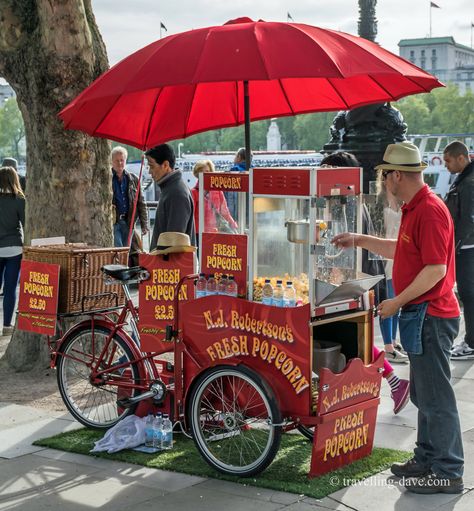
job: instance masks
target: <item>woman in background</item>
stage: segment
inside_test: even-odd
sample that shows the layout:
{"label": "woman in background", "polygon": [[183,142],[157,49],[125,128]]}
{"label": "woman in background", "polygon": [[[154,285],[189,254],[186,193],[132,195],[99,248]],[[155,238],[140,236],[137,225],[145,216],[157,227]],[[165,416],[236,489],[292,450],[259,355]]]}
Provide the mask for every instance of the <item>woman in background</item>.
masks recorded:
{"label": "woman in background", "polygon": [[22,253],[24,220],[25,222],[25,198],[19,182],[18,174],[13,167],[5,166],[0,168],[0,274],[3,274],[3,328],[2,335],[10,335],[13,331],[12,319],[16,300],[16,290],[19,276]]}
{"label": "woman in background", "polygon": [[[385,342],[385,338],[383,335],[385,354],[383,376],[387,381],[391,388],[391,397],[393,401],[393,410],[394,414],[398,414],[407,404],[410,396],[409,392],[410,384],[408,380],[399,378],[395,373],[387,358],[388,351]],[[326,156],[320,163],[321,166],[347,167],[361,167],[357,159],[353,154],[340,151]],[[378,260],[371,260],[366,250],[362,250],[362,272],[373,275],[383,274],[384,270],[382,262]],[[365,235],[372,229],[372,219],[365,203],[362,210],[362,230]],[[375,298],[376,304],[386,298],[386,290],[385,286],[379,286],[375,291]],[[375,360],[381,351],[374,344],[373,349],[373,356]]]}
{"label": "woman in background", "polygon": [[[230,229],[236,230],[238,226],[237,222],[233,218],[228,208],[226,200],[222,191],[215,190],[204,192],[204,213],[205,225],[204,232],[219,232],[217,217],[220,216],[228,225]],[[194,202],[194,216],[196,233],[199,232],[199,174],[203,172],[215,172],[215,167],[212,161],[208,160],[203,160],[196,163],[193,169],[193,174],[198,180],[195,186],[191,191]]]}
{"label": "woman in background", "polygon": [[[381,173],[377,177],[377,200],[383,208],[383,223],[384,233],[379,233],[387,239],[397,239],[401,220],[401,205],[397,199],[387,189]],[[408,356],[403,353],[401,345],[396,340],[398,321],[398,314],[384,319],[380,319],[380,326],[384,344],[386,359],[393,363],[408,363]],[[385,261],[386,289],[386,300],[395,297],[392,281],[393,267],[393,260],[389,259]]]}

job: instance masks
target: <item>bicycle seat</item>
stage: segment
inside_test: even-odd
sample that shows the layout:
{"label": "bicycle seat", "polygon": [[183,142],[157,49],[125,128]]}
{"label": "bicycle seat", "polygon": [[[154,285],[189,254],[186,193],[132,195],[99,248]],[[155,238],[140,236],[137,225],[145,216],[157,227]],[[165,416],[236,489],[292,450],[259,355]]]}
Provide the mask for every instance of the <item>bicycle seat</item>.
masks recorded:
{"label": "bicycle seat", "polygon": [[148,273],[146,269],[140,266],[133,267],[129,267],[124,265],[117,265],[113,264],[111,265],[106,265],[101,268],[102,272],[107,275],[117,280],[121,281],[140,280],[145,280],[142,278],[140,278],[144,272]]}

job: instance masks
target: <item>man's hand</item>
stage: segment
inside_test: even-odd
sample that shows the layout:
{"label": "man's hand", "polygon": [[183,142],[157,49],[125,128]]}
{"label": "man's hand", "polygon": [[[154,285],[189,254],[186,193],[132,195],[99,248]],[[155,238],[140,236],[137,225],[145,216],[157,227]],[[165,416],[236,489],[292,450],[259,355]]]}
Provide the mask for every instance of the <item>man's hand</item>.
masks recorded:
{"label": "man's hand", "polygon": [[378,305],[377,310],[379,315],[381,319],[385,319],[399,313],[400,306],[399,301],[395,298],[392,299],[388,299],[383,301]]}
{"label": "man's hand", "polygon": [[142,228],[141,232],[143,236],[145,235],[150,231],[146,228]]}
{"label": "man's hand", "polygon": [[356,234],[346,232],[341,234],[337,235],[331,239],[331,243],[332,243],[338,248],[347,248],[357,246],[357,241],[359,236]]}

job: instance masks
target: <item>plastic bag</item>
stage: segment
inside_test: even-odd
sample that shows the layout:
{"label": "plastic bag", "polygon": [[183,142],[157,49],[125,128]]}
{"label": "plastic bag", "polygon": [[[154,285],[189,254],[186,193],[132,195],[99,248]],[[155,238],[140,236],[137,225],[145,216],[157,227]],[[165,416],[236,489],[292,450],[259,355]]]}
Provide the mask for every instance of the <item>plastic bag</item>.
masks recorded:
{"label": "plastic bag", "polygon": [[145,421],[146,417],[140,418],[135,415],[131,415],[126,417],[111,428],[105,433],[104,437],[96,442],[93,449],[89,452],[99,452],[106,451],[110,454],[125,449],[135,447],[145,442]]}

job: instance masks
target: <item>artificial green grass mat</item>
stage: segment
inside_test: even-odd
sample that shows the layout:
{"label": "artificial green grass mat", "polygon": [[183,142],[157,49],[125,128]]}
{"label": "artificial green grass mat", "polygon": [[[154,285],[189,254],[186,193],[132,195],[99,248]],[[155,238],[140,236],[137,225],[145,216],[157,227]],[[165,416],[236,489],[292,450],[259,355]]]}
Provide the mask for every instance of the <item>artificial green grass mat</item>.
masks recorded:
{"label": "artificial green grass mat", "polygon": [[102,453],[90,453],[94,443],[104,435],[103,431],[80,429],[33,442],[34,445],[140,465],[148,467],[219,479],[317,498],[322,498],[344,487],[344,479],[352,481],[362,480],[389,467],[393,462],[404,462],[413,455],[409,452],[375,447],[371,455],[333,472],[311,479],[307,477],[310,465],[312,444],[299,435],[293,434],[283,434],[279,451],[272,464],[263,472],[257,476],[250,478],[223,475],[211,468],[203,459],[192,441],[181,434],[174,435],[175,444],[172,450],[153,454],[148,454],[127,450],[112,454]]}

